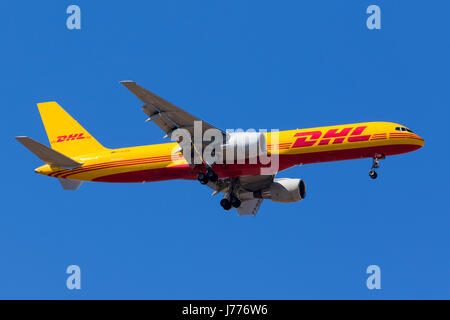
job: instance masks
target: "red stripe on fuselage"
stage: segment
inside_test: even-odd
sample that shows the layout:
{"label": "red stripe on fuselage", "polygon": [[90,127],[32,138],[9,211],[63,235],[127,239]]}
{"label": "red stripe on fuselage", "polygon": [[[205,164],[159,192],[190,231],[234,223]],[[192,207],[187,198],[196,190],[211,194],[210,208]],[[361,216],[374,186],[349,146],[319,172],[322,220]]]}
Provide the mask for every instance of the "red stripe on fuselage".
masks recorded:
{"label": "red stripe on fuselage", "polygon": [[[355,159],[366,158],[371,158],[378,154],[382,154],[386,156],[400,154],[413,151],[419,149],[421,145],[401,144],[393,145],[377,146],[339,150],[316,152],[287,155],[279,155],[279,167],[274,169],[273,174],[286,169],[295,165]],[[102,182],[114,182],[118,183],[125,182],[146,182],[177,179],[196,179],[196,175],[203,168],[199,167],[193,169],[187,164],[173,166],[165,168],[131,171],[129,172],[107,175],[93,179],[93,181]],[[252,164],[215,164],[214,170],[220,178],[231,177],[237,177],[247,175],[260,175],[262,167],[270,168],[270,165]]]}
{"label": "red stripe on fuselage", "polygon": [[[72,175],[91,171],[96,170],[112,168],[121,166],[125,166],[143,164],[147,164],[161,162],[169,162],[172,160],[172,156],[170,155],[168,156],[152,157],[148,158],[134,159],[117,161],[113,161],[105,163],[101,163],[92,165],[83,166],[79,168],[72,170],[62,170],[51,174],[49,176],[66,178],[68,176]],[[177,160],[183,159],[183,156],[174,155],[173,158]]]}

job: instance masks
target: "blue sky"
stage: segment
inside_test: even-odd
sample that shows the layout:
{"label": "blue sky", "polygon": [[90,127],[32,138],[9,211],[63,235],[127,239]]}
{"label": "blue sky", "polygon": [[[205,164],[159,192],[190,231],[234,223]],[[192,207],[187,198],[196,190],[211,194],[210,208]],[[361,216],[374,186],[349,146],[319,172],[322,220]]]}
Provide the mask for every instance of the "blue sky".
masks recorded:
{"label": "blue sky", "polygon": [[[79,299],[339,299],[450,298],[450,230],[448,172],[449,61],[450,49],[448,38],[448,1],[123,1],[79,1],[0,2],[1,73],[0,88],[3,114],[0,127],[3,161],[1,192],[3,205],[0,215],[0,298]],[[401,123],[416,131],[427,143],[420,151],[383,160],[377,181],[369,179],[370,159],[294,167],[279,174],[283,177],[302,178],[307,181],[308,199],[291,205],[265,201],[256,217],[238,217],[235,211],[224,213],[209,189],[193,181],[174,181],[145,184],[104,184],[86,183],[76,192],[64,192],[56,180],[32,173],[42,162],[16,142],[13,136],[24,135],[48,143],[35,103],[56,100],[108,148],[161,143],[163,134],[154,124],[145,124],[139,101],[118,82],[132,79],[195,115],[221,128],[276,128],[281,130],[366,121],[389,121]],[[382,30],[369,31],[366,27],[366,9],[371,3],[381,6]],[[72,264],[81,266],[82,290],[66,290],[66,267]],[[66,7],[74,3],[81,7],[82,30],[66,29]],[[380,265],[382,290],[367,290],[365,269],[372,264]]]}

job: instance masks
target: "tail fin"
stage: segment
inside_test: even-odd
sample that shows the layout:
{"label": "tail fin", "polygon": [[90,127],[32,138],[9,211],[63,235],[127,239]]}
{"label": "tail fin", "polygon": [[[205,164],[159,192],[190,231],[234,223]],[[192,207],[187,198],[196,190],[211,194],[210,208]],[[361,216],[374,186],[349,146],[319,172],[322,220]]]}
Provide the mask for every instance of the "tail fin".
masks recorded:
{"label": "tail fin", "polygon": [[52,148],[70,157],[103,151],[107,150],[61,107],[55,102],[47,102],[38,104],[39,111],[48,137]]}

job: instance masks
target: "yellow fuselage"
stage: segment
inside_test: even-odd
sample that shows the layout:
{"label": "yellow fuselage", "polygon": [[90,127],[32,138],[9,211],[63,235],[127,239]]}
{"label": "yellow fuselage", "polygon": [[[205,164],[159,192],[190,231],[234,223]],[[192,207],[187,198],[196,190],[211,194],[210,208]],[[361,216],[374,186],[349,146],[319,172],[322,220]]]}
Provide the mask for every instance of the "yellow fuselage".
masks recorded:
{"label": "yellow fuselage", "polygon": [[[424,140],[416,134],[409,131],[398,130],[405,127],[398,124],[387,122],[370,122],[284,131],[266,134],[268,155],[279,155],[279,165],[273,169],[273,173],[283,170],[295,165],[322,162],[386,156],[405,153],[419,149],[424,145]],[[108,182],[142,182],[175,179],[195,179],[198,172],[202,170],[201,166],[191,167],[180,153],[173,153],[179,148],[177,142],[117,149],[106,149],[99,152],[72,157],[84,165],[72,170],[67,170],[47,165],[37,168],[36,172],[49,176],[76,180]],[[214,166],[214,171],[222,178],[259,174],[262,164],[218,164]]]}

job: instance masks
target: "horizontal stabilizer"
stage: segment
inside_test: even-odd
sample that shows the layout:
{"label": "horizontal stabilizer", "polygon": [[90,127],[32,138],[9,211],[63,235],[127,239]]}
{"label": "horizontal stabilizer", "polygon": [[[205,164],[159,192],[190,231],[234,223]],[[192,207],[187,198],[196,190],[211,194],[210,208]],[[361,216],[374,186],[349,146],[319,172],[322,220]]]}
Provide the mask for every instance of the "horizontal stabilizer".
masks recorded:
{"label": "horizontal stabilizer", "polygon": [[78,189],[82,183],[82,181],[74,180],[69,179],[59,178],[59,180],[64,190],[72,190],[74,191]]}
{"label": "horizontal stabilizer", "polygon": [[16,137],[17,140],[38,157],[43,161],[48,164],[53,166],[57,166],[61,168],[71,170],[78,167],[82,165],[82,163],[77,162],[70,158],[32,139],[28,137]]}

